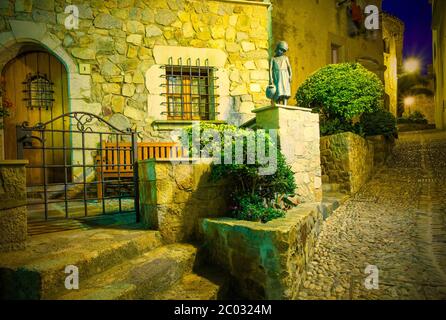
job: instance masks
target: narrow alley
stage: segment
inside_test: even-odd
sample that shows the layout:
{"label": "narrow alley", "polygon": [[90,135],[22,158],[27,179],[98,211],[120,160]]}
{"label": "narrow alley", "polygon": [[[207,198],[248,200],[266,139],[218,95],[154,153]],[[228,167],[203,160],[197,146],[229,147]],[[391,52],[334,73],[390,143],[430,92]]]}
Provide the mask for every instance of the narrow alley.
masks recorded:
{"label": "narrow alley", "polygon": [[[385,168],[381,168],[366,185],[331,216],[324,225],[317,246],[315,256],[298,299],[446,299],[446,253],[445,249],[446,237],[446,133],[438,131],[425,131],[416,133],[403,133],[397,141],[393,158]],[[378,270],[378,288],[367,290],[364,283],[367,277],[365,270],[368,265],[376,266]]]}

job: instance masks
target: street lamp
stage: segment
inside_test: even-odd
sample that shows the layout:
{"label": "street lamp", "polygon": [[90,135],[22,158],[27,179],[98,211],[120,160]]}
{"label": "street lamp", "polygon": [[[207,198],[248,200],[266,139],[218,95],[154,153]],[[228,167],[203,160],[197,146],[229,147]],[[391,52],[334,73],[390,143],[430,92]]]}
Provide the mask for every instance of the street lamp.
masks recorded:
{"label": "street lamp", "polygon": [[409,96],[404,99],[404,104],[405,106],[409,106],[409,107],[413,105],[414,105],[415,101],[415,98],[413,96]]}
{"label": "street lamp", "polygon": [[411,74],[420,72],[421,68],[421,63],[419,59],[414,57],[411,57],[406,60],[403,65],[404,71]]}
{"label": "street lamp", "polygon": [[415,97],[411,96],[407,96],[409,97],[404,98],[404,109],[408,111],[408,115],[412,114],[411,113],[411,108],[409,108],[415,104]]}

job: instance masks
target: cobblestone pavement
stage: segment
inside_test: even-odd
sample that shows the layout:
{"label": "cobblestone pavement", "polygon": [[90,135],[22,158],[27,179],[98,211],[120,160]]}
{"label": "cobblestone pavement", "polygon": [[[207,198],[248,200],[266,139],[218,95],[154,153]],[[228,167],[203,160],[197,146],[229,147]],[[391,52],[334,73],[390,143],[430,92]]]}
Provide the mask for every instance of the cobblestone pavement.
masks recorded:
{"label": "cobblestone pavement", "polygon": [[[353,197],[337,210],[324,224],[317,245],[314,259],[311,264],[298,299],[446,299],[446,132],[427,131],[422,133],[402,134],[396,145],[393,158],[386,167],[380,169],[369,182]],[[368,264],[378,267],[378,289],[367,290],[365,284],[368,275],[364,272]]]}

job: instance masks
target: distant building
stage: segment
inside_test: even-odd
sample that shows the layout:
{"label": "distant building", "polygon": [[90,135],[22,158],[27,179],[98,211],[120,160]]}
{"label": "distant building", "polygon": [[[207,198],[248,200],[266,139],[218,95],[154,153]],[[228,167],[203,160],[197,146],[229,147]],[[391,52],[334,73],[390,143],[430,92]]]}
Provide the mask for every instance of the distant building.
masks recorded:
{"label": "distant building", "polygon": [[402,67],[403,53],[404,31],[405,27],[403,22],[399,19],[391,15],[385,13],[382,15],[383,29],[384,62],[386,68],[384,76],[386,99],[386,106],[393,115],[397,116],[398,104],[398,74]]}
{"label": "distant building", "polygon": [[446,127],[445,103],[446,97],[446,67],[445,63],[446,59],[446,21],[444,14],[446,11],[446,2],[438,0],[431,0],[433,11],[433,21],[432,25],[433,31],[433,66],[435,81],[435,121],[437,129],[445,129]]}
{"label": "distant building", "polygon": [[384,80],[384,65],[382,33],[382,24],[380,20],[379,30],[366,30],[364,26],[365,14],[361,15],[364,11],[366,5],[376,5],[381,12],[382,0],[356,1],[357,17],[353,18],[350,12],[353,1],[349,0],[344,1],[324,0],[274,0],[273,4],[272,17],[272,31],[273,43],[282,40],[287,41],[290,47],[288,55],[292,65],[294,76],[292,86],[293,95],[297,89],[308,76],[320,68],[328,64],[346,62],[359,62]]}

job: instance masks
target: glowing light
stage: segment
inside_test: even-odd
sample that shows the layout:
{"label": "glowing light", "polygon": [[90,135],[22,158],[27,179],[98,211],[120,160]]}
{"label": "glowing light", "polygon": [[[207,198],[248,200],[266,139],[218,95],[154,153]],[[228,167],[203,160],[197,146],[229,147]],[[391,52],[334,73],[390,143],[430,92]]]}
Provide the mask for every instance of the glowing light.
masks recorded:
{"label": "glowing light", "polygon": [[408,73],[416,73],[420,71],[421,69],[421,64],[420,59],[413,57],[412,58],[408,58],[404,63],[403,68],[404,66],[404,71]]}
{"label": "glowing light", "polygon": [[415,102],[415,98],[411,96],[407,97],[404,100],[404,105],[409,106],[413,105]]}

